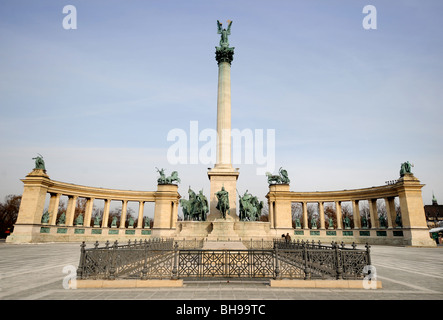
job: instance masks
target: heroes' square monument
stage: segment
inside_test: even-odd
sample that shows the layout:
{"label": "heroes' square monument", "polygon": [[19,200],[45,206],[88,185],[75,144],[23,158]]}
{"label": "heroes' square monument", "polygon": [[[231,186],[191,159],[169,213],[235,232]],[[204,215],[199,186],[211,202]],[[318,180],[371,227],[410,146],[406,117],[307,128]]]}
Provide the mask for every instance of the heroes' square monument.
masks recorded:
{"label": "heroes' square monument", "polygon": [[[48,175],[42,156],[36,158],[35,168],[22,180],[24,187],[19,214],[12,234],[7,238],[7,242],[20,243],[66,241],[85,241],[143,239],[170,237],[181,240],[198,239],[210,244],[221,240],[238,244],[251,240],[271,240],[287,233],[294,239],[312,240],[325,242],[364,243],[421,246],[436,246],[429,236],[424,211],[421,190],[424,185],[413,175],[409,162],[402,163],[399,179],[392,184],[361,189],[314,192],[304,192],[290,191],[291,180],[287,171],[281,167],[277,175],[267,174],[269,190],[266,196],[269,211],[268,221],[258,221],[264,204],[248,192],[238,197],[236,185],[240,172],[231,165],[231,65],[234,55],[234,47],[230,46],[228,38],[231,33],[232,21],[228,21],[227,29],[217,20],[217,31],[220,36],[220,44],[216,46],[215,57],[218,64],[217,133],[216,163],[207,173],[210,183],[210,192],[208,199],[201,191],[197,194],[189,187],[189,199],[184,199],[178,192],[179,177],[176,171],[167,176],[164,169],[157,169],[160,174],[156,191],[139,191],[99,188],[79,185],[52,180]],[[143,216],[143,209],[146,202],[155,202],[154,219],[152,228]],[[139,207],[137,224],[126,218],[128,202],[137,202]],[[111,201],[121,202],[120,224],[109,219]],[[104,200],[103,216],[91,219],[95,200]],[[86,199],[85,211],[75,218],[76,204],[78,199]],[[66,212],[58,216],[60,196],[68,196]],[[301,205],[301,216],[293,223],[292,208],[293,203]],[[334,217],[325,215],[325,206],[328,202],[334,205]],[[385,202],[386,215],[380,215],[377,208],[377,200]],[[316,206],[318,215],[308,218],[308,204]],[[342,203],[349,203],[353,214],[343,213]],[[365,202],[369,206],[368,214],[362,213],[359,204]],[[178,206],[182,206],[185,220],[178,221]],[[49,194],[49,206],[45,208],[46,199]]]}

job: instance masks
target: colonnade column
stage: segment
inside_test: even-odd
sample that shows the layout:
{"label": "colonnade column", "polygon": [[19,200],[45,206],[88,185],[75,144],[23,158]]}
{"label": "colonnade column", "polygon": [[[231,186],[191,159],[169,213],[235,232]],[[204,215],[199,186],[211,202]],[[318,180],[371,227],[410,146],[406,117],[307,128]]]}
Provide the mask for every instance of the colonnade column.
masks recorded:
{"label": "colonnade column", "polygon": [[371,228],[376,228],[380,225],[378,223],[377,210],[376,203],[376,199],[369,199],[368,202],[369,206],[369,210],[371,223]]}
{"label": "colonnade column", "polygon": [[275,228],[274,209],[274,201],[268,201],[269,213],[269,218],[270,226],[271,228]]}
{"label": "colonnade column", "polygon": [[61,194],[58,193],[56,194],[51,193],[50,196],[50,201],[48,210],[49,214],[49,224],[51,225],[55,225],[56,223],[57,216],[59,205],[60,198]]}
{"label": "colonnade column", "polygon": [[68,201],[66,213],[66,225],[69,226],[73,226],[74,217],[77,199],[78,199],[78,196],[68,196]]}
{"label": "colonnade column", "polygon": [[335,201],[336,210],[337,228],[338,229],[342,229],[342,217],[341,202],[339,201]]}
{"label": "colonnade column", "polygon": [[302,202],[303,214],[303,229],[308,229],[308,219],[307,206],[307,202]]}
{"label": "colonnade column", "polygon": [[388,228],[393,228],[396,214],[395,213],[395,207],[394,198],[390,197],[392,198],[385,198],[385,204],[387,212],[387,218]]}
{"label": "colonnade column", "polygon": [[172,200],[172,206],[171,211],[172,209],[171,218],[171,228],[175,229],[176,227],[176,223],[178,216],[178,202],[174,200],[173,202]]}
{"label": "colonnade column", "polygon": [[102,220],[102,228],[106,228],[108,225],[109,213],[110,209],[110,205],[111,199],[105,199],[104,210]]}
{"label": "colonnade column", "polygon": [[354,229],[360,229],[361,227],[361,223],[359,205],[359,200],[353,200],[352,203],[353,211]]}
{"label": "colonnade column", "polygon": [[325,229],[325,225],[324,208],[324,202],[320,202],[318,203],[319,207],[320,224],[320,229]]}
{"label": "colonnade column", "polygon": [[144,207],[144,203],[143,201],[139,201],[138,220],[137,227],[138,228],[142,228],[143,226],[143,219]]}
{"label": "colonnade column", "polygon": [[89,227],[91,222],[92,213],[93,207],[94,198],[88,198],[87,200],[85,212],[84,222],[84,226]]}
{"label": "colonnade column", "polygon": [[125,228],[126,217],[127,213],[127,200],[122,200],[122,209],[120,219],[120,228]]}

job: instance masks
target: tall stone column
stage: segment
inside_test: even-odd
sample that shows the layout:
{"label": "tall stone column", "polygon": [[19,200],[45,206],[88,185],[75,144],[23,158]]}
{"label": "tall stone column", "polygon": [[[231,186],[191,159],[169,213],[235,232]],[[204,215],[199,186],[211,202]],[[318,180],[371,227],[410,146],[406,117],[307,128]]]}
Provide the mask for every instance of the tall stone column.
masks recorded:
{"label": "tall stone column", "polygon": [[228,47],[216,47],[216,59],[218,63],[218,86],[217,109],[217,148],[216,163],[213,169],[208,171],[208,175],[210,182],[210,208],[208,220],[211,221],[221,217],[221,213],[216,208],[218,200],[216,196],[217,192],[223,188],[229,193],[229,212],[226,216],[227,219],[231,219],[238,220],[236,209],[237,204],[236,197],[237,197],[236,184],[239,174],[239,172],[232,167],[231,158],[231,97],[230,70],[234,52],[234,48]]}
{"label": "tall stone column", "polygon": [[217,157],[215,167],[220,168],[232,169],[231,160],[231,90],[230,71],[231,65],[228,58],[219,59],[218,80],[217,116]]}

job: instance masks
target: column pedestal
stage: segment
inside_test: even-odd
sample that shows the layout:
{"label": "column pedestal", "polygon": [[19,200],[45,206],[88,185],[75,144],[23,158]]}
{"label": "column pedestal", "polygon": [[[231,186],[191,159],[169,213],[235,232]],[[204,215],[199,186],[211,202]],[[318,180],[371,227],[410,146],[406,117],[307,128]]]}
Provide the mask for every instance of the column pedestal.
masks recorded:
{"label": "column pedestal", "polygon": [[[289,192],[289,184],[274,184],[269,186],[269,191],[266,197],[271,205],[272,202],[273,221],[271,227],[276,235],[279,235],[288,233],[292,234],[294,229],[292,227],[291,202],[290,198],[288,196]],[[303,228],[306,228],[306,225],[304,224]]]}
{"label": "column pedestal", "polygon": [[240,241],[240,237],[234,230],[234,226],[235,222],[233,218],[227,216],[226,219],[218,218],[212,221],[212,230],[210,234],[208,234],[207,239],[209,241],[214,241],[221,240],[228,241],[226,240],[235,241]]}
{"label": "column pedestal", "polygon": [[208,175],[210,182],[210,195],[209,199],[210,205],[210,209],[209,214],[207,218],[208,221],[212,221],[218,218],[222,218],[221,213],[216,207],[218,200],[215,194],[223,188],[228,192],[229,198],[229,206],[230,208],[227,214],[227,219],[229,217],[236,221],[240,220],[236,212],[236,197],[237,195],[236,184],[239,174],[240,173],[232,168],[222,169],[217,167],[208,171]]}
{"label": "column pedestal", "polygon": [[174,184],[164,184],[158,186],[157,192],[155,194],[155,199],[154,222],[152,230],[152,235],[156,237],[168,237],[172,236],[175,232],[175,222],[177,219],[178,208],[177,204],[181,196],[178,193],[178,186]]}
{"label": "column pedestal", "polygon": [[422,198],[421,189],[424,185],[420,184],[419,180],[411,174],[406,174],[400,178],[398,183],[399,191],[400,208],[403,226],[404,238],[407,241],[408,245],[417,246],[436,246],[436,243],[430,237],[425,215],[423,202]]}

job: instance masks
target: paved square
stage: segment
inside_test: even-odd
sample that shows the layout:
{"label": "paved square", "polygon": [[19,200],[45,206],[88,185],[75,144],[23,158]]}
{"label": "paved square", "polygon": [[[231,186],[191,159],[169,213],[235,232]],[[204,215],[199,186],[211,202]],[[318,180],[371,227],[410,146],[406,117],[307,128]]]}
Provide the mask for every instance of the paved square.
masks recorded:
{"label": "paved square", "polygon": [[218,282],[210,281],[186,282],[183,288],[97,289],[84,289],[68,290],[63,288],[63,282],[78,266],[80,254],[80,243],[12,244],[1,242],[0,247],[0,299],[5,300],[17,299],[36,300],[58,300],[65,299],[102,300],[111,299],[148,300],[273,300],[279,299],[288,300],[342,299],[375,300],[407,300],[411,299],[436,300],[443,300],[443,247],[427,248],[376,246],[371,246],[371,258],[379,280],[383,282],[383,288],[378,290],[352,289],[319,289],[271,288],[266,282],[254,281],[242,281]]}

